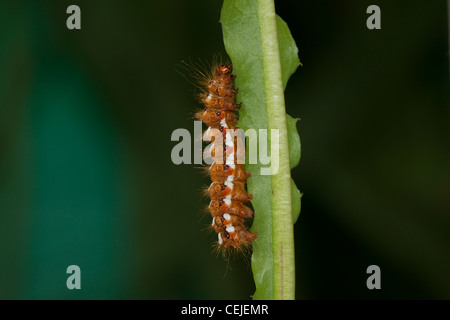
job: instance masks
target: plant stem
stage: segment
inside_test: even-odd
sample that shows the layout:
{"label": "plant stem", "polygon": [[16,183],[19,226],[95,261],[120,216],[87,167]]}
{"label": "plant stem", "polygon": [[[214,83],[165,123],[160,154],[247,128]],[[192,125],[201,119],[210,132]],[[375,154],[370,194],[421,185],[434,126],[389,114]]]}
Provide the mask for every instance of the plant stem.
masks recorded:
{"label": "plant stem", "polygon": [[273,248],[273,299],[295,299],[295,261],[293,229],[289,154],[288,137],[282,76],[277,30],[274,0],[258,0],[258,14],[262,47],[262,56],[265,96],[269,132],[273,129],[277,129],[279,133],[279,157],[272,157],[272,167],[279,168],[277,173],[271,175],[272,195],[271,199],[272,207],[272,222],[273,228],[272,232]]}

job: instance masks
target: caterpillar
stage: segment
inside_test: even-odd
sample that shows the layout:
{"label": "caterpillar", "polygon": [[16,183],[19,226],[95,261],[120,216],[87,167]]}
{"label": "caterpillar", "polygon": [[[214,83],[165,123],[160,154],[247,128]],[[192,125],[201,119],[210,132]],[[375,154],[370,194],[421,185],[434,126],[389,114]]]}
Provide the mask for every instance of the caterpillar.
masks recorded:
{"label": "caterpillar", "polygon": [[218,130],[225,139],[220,141],[211,136],[213,148],[211,155],[214,161],[208,169],[212,183],[208,189],[209,196],[211,200],[208,208],[213,219],[211,226],[217,234],[219,248],[241,248],[249,246],[256,237],[258,233],[251,233],[244,224],[245,219],[253,218],[254,212],[244,204],[248,202],[254,197],[247,193],[245,185],[250,173],[245,171],[244,164],[237,162],[237,142],[234,136],[228,132],[238,129],[236,113],[242,104],[236,104],[236,94],[238,90],[233,87],[233,81],[236,76],[231,74],[233,69],[231,64],[219,64],[212,72],[211,76],[203,79],[204,90],[198,95],[205,108],[194,115],[208,127],[205,134],[213,130]]}

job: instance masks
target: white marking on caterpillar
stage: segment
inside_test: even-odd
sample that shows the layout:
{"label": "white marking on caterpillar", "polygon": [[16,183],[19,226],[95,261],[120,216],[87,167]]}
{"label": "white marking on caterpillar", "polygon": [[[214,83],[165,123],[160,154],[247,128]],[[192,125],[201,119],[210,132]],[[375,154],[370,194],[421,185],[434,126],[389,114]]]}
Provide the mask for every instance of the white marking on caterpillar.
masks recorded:
{"label": "white marking on caterpillar", "polygon": [[234,157],[235,155],[234,150],[228,154],[226,158],[226,164],[230,166],[233,169],[235,169],[235,161]]}
{"label": "white marking on caterpillar", "polygon": [[235,228],[231,225],[227,227],[226,226],[226,231],[229,233],[231,233],[235,231]]}
{"label": "white marking on caterpillar", "polygon": [[228,213],[224,213],[226,214],[223,214],[224,219],[226,220],[230,220],[231,218],[231,217]]}
{"label": "white marking on caterpillar", "polygon": [[228,131],[227,129],[226,138],[225,136],[226,145],[232,147],[234,150],[234,143],[233,138],[229,132]]}
{"label": "white marking on caterpillar", "polygon": [[229,181],[227,181],[223,184],[228,187],[229,187],[232,191],[234,186],[233,182]]}
{"label": "white marking on caterpillar", "polygon": [[235,169],[235,166],[234,161],[227,159],[226,164],[233,169]]}

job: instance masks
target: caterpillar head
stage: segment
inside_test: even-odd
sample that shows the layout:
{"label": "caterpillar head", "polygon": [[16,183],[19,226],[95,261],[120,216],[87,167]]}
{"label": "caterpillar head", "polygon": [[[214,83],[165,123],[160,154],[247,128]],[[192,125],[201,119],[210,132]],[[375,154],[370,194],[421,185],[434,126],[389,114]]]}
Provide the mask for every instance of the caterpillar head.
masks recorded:
{"label": "caterpillar head", "polygon": [[232,72],[232,68],[233,69],[231,64],[227,65],[221,65],[217,66],[216,71],[216,75],[221,76],[219,75],[230,74]]}

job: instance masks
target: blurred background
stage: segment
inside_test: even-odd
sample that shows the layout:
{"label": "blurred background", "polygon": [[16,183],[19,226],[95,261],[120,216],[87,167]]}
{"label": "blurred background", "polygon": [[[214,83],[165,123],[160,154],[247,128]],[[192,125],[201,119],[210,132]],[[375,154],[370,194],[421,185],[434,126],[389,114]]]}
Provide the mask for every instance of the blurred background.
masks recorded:
{"label": "blurred background", "polygon": [[[175,71],[182,60],[210,59],[217,52],[225,56],[219,19],[222,1],[202,0],[140,1],[17,1],[0,1],[0,299],[249,299],[254,290],[250,263],[237,258],[228,263],[211,253],[215,236],[202,231],[211,219],[201,211],[208,202],[199,190],[210,181],[193,165],[173,165],[170,156],[172,147],[171,132],[178,127],[193,131],[192,112],[199,106],[192,95],[194,87]],[[295,225],[298,299],[450,299],[450,136],[448,38],[446,1],[276,1],[277,12],[288,24],[297,43],[302,66],[291,78],[286,91],[287,113],[301,119],[299,130],[302,142],[302,160],[291,173],[303,194],[301,215]],[[82,30],[66,29],[66,8],[72,4],[80,5]],[[381,30],[366,29],[366,8],[373,3],[381,7]],[[81,268],[81,290],[66,289],[66,268],[73,263]],[[373,264],[381,267],[381,290],[366,289],[367,267]]]}

